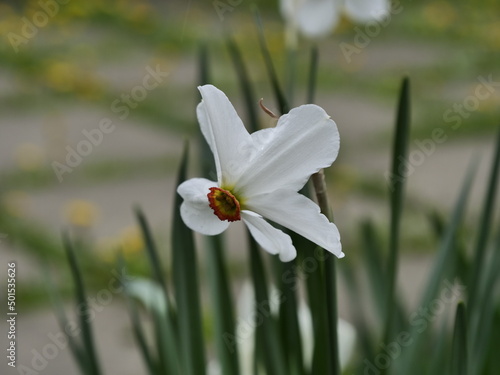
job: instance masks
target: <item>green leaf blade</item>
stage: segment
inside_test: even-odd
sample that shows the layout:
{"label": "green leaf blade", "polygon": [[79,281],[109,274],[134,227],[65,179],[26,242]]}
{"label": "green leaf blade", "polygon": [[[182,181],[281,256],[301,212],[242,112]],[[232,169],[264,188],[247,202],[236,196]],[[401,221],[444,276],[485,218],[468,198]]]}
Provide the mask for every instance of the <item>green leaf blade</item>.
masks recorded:
{"label": "green leaf blade", "polygon": [[405,77],[401,85],[396,122],[396,128],[393,147],[392,164],[392,172],[390,178],[390,206],[391,214],[390,223],[388,263],[386,268],[387,274],[386,302],[385,313],[386,314],[385,323],[384,342],[390,342],[394,325],[393,326],[394,316],[395,285],[397,278],[397,274],[399,251],[400,228],[402,212],[404,200],[404,189],[407,177],[404,171],[408,153],[408,149],[410,128],[410,86],[409,79]]}
{"label": "green leaf blade", "polygon": [[452,352],[451,373],[453,375],[467,375],[468,371],[468,362],[467,339],[467,321],[465,304],[461,301],[457,306],[456,312],[454,332]]}
{"label": "green leaf blade", "polygon": [[276,375],[288,375],[284,353],[279,339],[278,330],[275,320],[271,313],[269,299],[267,279],[261,255],[261,251],[253,238],[248,232],[251,267],[252,279],[255,295],[255,302],[256,313],[260,317],[261,324],[256,327],[256,352],[260,351],[264,361],[264,365],[266,369],[266,373]]}
{"label": "green leaf blade", "polygon": [[481,218],[479,222],[477,240],[474,255],[475,259],[471,277],[470,288],[471,301],[469,301],[469,308],[474,309],[476,302],[475,296],[480,282],[479,280],[481,276],[484,265],[484,261],[488,239],[491,230],[491,226],[494,221],[494,217],[493,217],[495,205],[496,195],[498,188],[500,169],[500,127],[497,136],[495,151],[493,157],[487,190],[484,201]]}
{"label": "green leaf blade", "polygon": [[209,237],[207,241],[209,248],[207,252],[207,263],[210,287],[212,298],[214,311],[215,329],[214,338],[223,375],[238,375],[240,371],[238,357],[239,359],[237,342],[238,338],[236,334],[234,313],[233,308],[233,299],[230,293],[230,286],[228,280],[227,269],[224,254],[223,235]]}
{"label": "green leaf blade", "polygon": [[255,11],[255,20],[257,28],[258,37],[260,49],[262,54],[274,94],[280,110],[280,114],[284,114],[288,113],[289,109],[289,105],[281,87],[268,47],[266,41],[262,21],[260,15]]}
{"label": "green leaf blade", "polygon": [[[172,263],[175,295],[176,297],[179,337],[184,368],[186,375],[204,375],[206,368],[204,346],[204,340],[202,330],[201,308],[200,304],[196,252],[193,233],[184,223],[180,215],[180,207],[183,201],[181,196],[176,192],[173,216],[172,235],[172,253],[173,259]],[[186,180],[188,153],[186,146],[178,174],[177,186]]]}
{"label": "green leaf blade", "polygon": [[[75,255],[74,249],[68,234],[64,232],[63,241],[67,257],[69,263],[75,286],[75,292],[77,304],[81,310],[86,312],[90,311],[87,298],[84,284],[80,268]],[[89,374],[97,375],[101,374],[100,365],[99,365],[91,323],[86,314],[80,314],[80,328],[82,332],[82,340],[83,346],[88,362]]]}

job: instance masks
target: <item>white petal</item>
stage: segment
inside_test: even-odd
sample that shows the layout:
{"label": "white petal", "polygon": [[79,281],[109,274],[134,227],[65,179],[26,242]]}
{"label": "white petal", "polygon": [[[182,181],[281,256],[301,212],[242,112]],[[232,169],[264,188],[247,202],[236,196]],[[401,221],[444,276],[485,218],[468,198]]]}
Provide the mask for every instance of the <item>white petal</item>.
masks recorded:
{"label": "white petal", "polygon": [[252,283],[247,280],[245,280],[238,294],[237,301],[237,316],[238,316],[236,329],[237,337],[236,342],[238,345],[238,351],[240,366],[240,375],[253,375],[255,329],[255,325],[249,323],[255,318],[255,295]]}
{"label": "white petal", "polygon": [[188,201],[193,204],[198,205],[204,206],[209,204],[207,195],[210,191],[209,189],[213,187],[218,187],[217,182],[211,181],[207,179],[203,178],[192,178],[182,183],[178,186],[177,191],[185,201]]}
{"label": "white petal", "polygon": [[241,214],[244,221],[253,237],[262,248],[272,254],[279,254],[280,260],[286,262],[293,260],[296,256],[296,250],[292,243],[292,241],[290,237],[282,231],[274,227],[259,215],[251,211],[243,210]]}
{"label": "white petal", "polygon": [[309,0],[304,2],[298,9],[297,14],[297,24],[300,30],[305,36],[314,38],[328,35],[336,25],[339,18],[339,10],[338,10],[334,0]]}
{"label": "white petal", "polygon": [[252,156],[254,152],[254,148],[251,136],[247,131],[232,105],[227,97],[223,92],[211,85],[205,85],[198,88],[202,96],[202,101],[197,108],[197,114],[201,129],[214,155],[218,178],[219,186],[231,186],[242,171],[243,166]]}
{"label": "white petal", "polygon": [[355,21],[363,23],[373,20],[381,20],[389,14],[391,5],[389,0],[345,0],[345,11],[349,17]]}
{"label": "white petal", "polygon": [[298,319],[302,342],[302,348],[304,359],[304,366],[306,370],[310,372],[312,364],[312,360],[314,351],[314,339],[313,332],[314,332],[312,320],[311,312],[307,304],[301,299],[298,310]]}
{"label": "white petal", "polygon": [[280,188],[284,188],[297,191],[302,188],[312,174],[331,165],[338,155],[340,142],[339,135],[336,124],[323,109],[315,105],[304,105],[291,110],[289,114],[281,116],[276,127],[261,133],[263,142],[255,142],[258,151],[254,158],[250,160],[247,169],[236,183],[235,190],[246,198],[259,194],[273,191]]}
{"label": "white petal", "polygon": [[150,279],[142,278],[134,278],[130,280],[125,279],[125,286],[130,296],[135,298],[143,303],[146,308],[151,311],[162,315],[166,313],[167,309],[167,301],[160,285]]}
{"label": "white petal", "polygon": [[264,194],[253,197],[246,202],[246,207],[268,219],[297,233],[336,255],[339,259],[345,255],[342,252],[339,232],[336,226],[327,219],[320,211],[318,205],[306,197],[296,192],[285,190],[278,190],[272,193]]}
{"label": "white petal", "polygon": [[217,186],[217,183],[203,178],[195,178],[186,181],[179,185],[177,191],[184,200],[180,208],[181,217],[186,225],[191,229],[205,235],[215,235],[221,233],[229,227],[229,221],[221,221],[210,207],[207,195],[210,191],[209,188]]}
{"label": "white petal", "polygon": [[256,149],[257,152],[261,151],[271,142],[274,137],[274,132],[275,128],[265,128],[260,130],[256,131],[251,134],[252,140]]}
{"label": "white petal", "polygon": [[346,368],[353,354],[355,346],[357,334],[354,326],[348,322],[340,318],[338,320],[338,328],[339,354],[339,361],[342,369]]}

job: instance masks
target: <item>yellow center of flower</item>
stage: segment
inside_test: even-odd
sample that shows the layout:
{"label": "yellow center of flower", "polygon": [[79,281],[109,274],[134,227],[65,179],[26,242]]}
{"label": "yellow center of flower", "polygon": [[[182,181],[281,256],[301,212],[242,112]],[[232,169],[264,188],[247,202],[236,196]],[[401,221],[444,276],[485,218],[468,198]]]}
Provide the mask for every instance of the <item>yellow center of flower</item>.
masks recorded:
{"label": "yellow center of flower", "polygon": [[226,220],[230,222],[241,220],[240,211],[240,204],[237,198],[230,192],[226,190],[216,187],[212,187],[207,195],[209,202],[209,206],[214,210],[214,214],[222,221]]}

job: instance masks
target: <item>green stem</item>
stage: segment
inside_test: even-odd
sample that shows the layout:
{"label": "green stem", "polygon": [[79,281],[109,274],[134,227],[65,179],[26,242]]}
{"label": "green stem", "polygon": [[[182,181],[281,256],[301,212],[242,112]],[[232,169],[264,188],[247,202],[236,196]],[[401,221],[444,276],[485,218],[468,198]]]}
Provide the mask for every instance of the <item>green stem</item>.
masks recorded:
{"label": "green stem", "polygon": [[[329,348],[329,374],[335,375],[341,373],[340,368],[338,348],[338,334],[337,330],[338,318],[337,303],[336,268],[335,259],[329,253],[325,257],[324,266],[325,304],[327,312],[328,344]],[[333,221],[333,217],[328,200],[327,191],[323,170],[321,170],[312,176],[312,179],[318,202],[321,211],[329,220]]]}

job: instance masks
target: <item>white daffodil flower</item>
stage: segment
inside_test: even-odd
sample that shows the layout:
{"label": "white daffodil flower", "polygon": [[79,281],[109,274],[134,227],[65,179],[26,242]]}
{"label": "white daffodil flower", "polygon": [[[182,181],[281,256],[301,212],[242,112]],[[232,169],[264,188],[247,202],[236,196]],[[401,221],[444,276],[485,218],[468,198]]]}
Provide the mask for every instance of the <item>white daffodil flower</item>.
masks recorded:
{"label": "white daffodil flower", "polygon": [[281,12],[287,23],[287,32],[289,40],[293,40],[293,34],[297,29],[307,37],[312,38],[322,37],[330,33],[332,29],[336,26],[343,12],[355,22],[365,23],[373,20],[377,21],[382,19],[389,13],[391,4],[389,0],[281,0],[280,4]]}
{"label": "white daffodil flower", "polygon": [[180,208],[182,219],[189,228],[205,235],[217,235],[226,230],[232,222],[242,220],[261,247],[272,254],[278,254],[282,261],[290,261],[296,257],[296,251],[289,236],[269,223],[266,219],[291,230],[317,244],[341,259],[343,255],[338,228],[321,213],[318,205],[298,192],[305,184],[311,175],[331,165],[336,158],[339,150],[339,134],[335,123],[321,107],[314,105],[303,105],[280,117],[276,127],[262,130],[249,134],[226,95],[212,85],[199,86],[202,99],[196,110],[202,132],[214,156],[217,174],[217,182],[195,177],[180,184],[177,190],[184,200]]}

